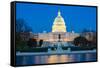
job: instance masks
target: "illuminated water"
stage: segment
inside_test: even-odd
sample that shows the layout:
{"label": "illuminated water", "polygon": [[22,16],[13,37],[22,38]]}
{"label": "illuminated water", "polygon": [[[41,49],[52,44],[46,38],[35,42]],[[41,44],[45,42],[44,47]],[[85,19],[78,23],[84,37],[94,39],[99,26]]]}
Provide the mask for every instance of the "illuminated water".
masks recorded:
{"label": "illuminated water", "polygon": [[54,63],[58,63],[71,62],[77,62],[90,61],[96,61],[96,53],[86,54],[87,53],[83,54],[74,54],[60,55],[45,55],[31,56],[16,56],[16,65],[26,65],[39,64],[43,64]]}

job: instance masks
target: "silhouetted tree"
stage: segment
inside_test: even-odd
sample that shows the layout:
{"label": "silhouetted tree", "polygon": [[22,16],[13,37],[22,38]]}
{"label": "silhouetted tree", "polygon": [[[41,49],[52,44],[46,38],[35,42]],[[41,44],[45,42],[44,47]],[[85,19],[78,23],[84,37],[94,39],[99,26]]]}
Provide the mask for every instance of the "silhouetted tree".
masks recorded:
{"label": "silhouetted tree", "polygon": [[93,36],[93,39],[88,41],[88,43],[89,47],[93,48],[97,48],[97,38],[95,33]]}
{"label": "silhouetted tree", "polygon": [[32,39],[32,45],[33,47],[37,47],[37,40],[36,39]]}
{"label": "silhouetted tree", "polygon": [[39,43],[39,47],[41,47],[43,43],[43,40],[40,40]]}
{"label": "silhouetted tree", "polygon": [[91,32],[95,32],[97,31],[90,29],[92,30],[88,29],[83,29],[82,33]]}
{"label": "silhouetted tree", "polygon": [[27,24],[23,19],[19,19],[17,20],[16,21],[16,32],[28,32],[32,31],[32,28],[29,26]]}
{"label": "silhouetted tree", "polygon": [[28,42],[27,43],[28,46],[31,47],[37,47],[37,40],[35,39],[30,38]]}
{"label": "silhouetted tree", "polygon": [[74,42],[75,47],[76,46],[84,47],[87,46],[88,40],[84,37],[80,36],[75,38],[73,44]]}
{"label": "silhouetted tree", "polygon": [[16,36],[16,44],[18,44],[21,40],[20,33],[16,33],[15,38]]}
{"label": "silhouetted tree", "polygon": [[24,20],[23,19],[19,19],[17,20],[16,21],[16,32],[22,32],[23,31],[22,28],[24,25]]}
{"label": "silhouetted tree", "polygon": [[86,30],[88,31],[85,30],[82,34],[82,36],[87,38],[88,42],[87,44],[89,48],[96,48],[97,46],[97,32],[92,30],[90,31]]}
{"label": "silhouetted tree", "polygon": [[25,26],[25,31],[23,32],[31,32],[32,30],[32,28],[30,26],[26,25]]}

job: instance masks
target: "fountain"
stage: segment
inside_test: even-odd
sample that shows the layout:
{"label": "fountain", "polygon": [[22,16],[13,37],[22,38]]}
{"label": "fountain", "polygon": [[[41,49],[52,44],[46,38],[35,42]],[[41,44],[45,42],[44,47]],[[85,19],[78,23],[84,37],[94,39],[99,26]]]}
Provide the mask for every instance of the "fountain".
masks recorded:
{"label": "fountain", "polygon": [[67,52],[70,52],[71,50],[71,48],[68,48]]}
{"label": "fountain", "polygon": [[49,47],[48,49],[48,53],[51,53],[52,51]]}
{"label": "fountain", "polygon": [[61,45],[61,35],[59,33],[58,37],[57,48],[56,52],[58,53],[63,51]]}
{"label": "fountain", "polygon": [[62,52],[63,51],[61,46],[61,42],[57,42],[57,48],[56,52]]}
{"label": "fountain", "polygon": [[[55,52],[56,52],[57,53],[61,53],[65,51],[62,49],[62,42],[64,45],[65,46],[69,46],[69,44],[65,42],[63,42],[61,40],[61,35],[59,33],[58,37],[58,41],[56,42],[57,48]],[[49,45],[48,52],[49,53],[50,53],[54,52],[55,51],[52,51]],[[70,52],[71,50],[69,47],[67,51]]]}

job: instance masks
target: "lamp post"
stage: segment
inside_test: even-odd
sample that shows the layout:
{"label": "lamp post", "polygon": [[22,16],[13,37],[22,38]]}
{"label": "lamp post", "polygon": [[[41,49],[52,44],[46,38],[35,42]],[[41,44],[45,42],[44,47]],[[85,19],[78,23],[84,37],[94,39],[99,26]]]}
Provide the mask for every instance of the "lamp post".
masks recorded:
{"label": "lamp post", "polygon": [[59,33],[58,38],[58,42],[60,42],[61,36]]}

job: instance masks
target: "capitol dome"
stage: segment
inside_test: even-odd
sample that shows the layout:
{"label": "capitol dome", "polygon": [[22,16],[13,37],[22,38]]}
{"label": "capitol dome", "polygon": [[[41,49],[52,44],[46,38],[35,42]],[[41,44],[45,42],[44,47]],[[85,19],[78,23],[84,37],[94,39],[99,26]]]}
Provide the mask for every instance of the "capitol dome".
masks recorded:
{"label": "capitol dome", "polygon": [[66,27],[65,22],[62,16],[61,15],[60,11],[58,11],[58,15],[55,19],[52,27],[52,32],[66,32]]}

